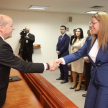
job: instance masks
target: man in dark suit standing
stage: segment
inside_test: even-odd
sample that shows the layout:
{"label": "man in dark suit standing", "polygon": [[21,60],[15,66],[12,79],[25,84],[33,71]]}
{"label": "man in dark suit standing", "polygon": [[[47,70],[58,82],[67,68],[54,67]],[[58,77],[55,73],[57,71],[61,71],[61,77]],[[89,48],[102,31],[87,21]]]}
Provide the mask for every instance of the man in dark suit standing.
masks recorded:
{"label": "man in dark suit standing", "polygon": [[74,35],[72,35],[70,40],[70,44],[72,47],[72,42],[73,40],[76,36],[76,29],[73,30]]}
{"label": "man in dark suit standing", "polygon": [[[61,34],[58,39],[58,42],[56,47],[56,51],[58,55],[58,58],[65,57],[63,56],[69,55],[69,49],[68,51],[70,39],[68,35],[66,33],[66,27],[65,26],[61,26],[60,29]],[[60,64],[60,68],[59,66],[60,70],[60,74],[61,73],[59,78],[55,79],[58,80],[64,80],[60,83],[62,84],[68,82],[68,65],[67,64],[65,65]]]}
{"label": "man in dark suit standing", "polygon": [[30,31],[29,27],[25,27],[25,29],[19,34],[21,34],[21,38],[20,41],[22,45],[20,46],[22,46],[20,50],[21,52],[20,57],[21,55],[22,59],[26,61],[27,59],[28,62],[32,62],[33,46],[34,41],[35,43],[35,36],[34,35],[30,33]]}
{"label": "man in dark suit standing", "polygon": [[[84,58],[85,72],[85,74],[86,78],[85,76],[86,83],[85,81],[86,90],[87,90],[89,85],[90,79],[90,74],[91,68],[91,64],[88,57],[87,58],[87,54]],[[84,42],[86,42],[88,38],[92,35],[91,30],[88,30],[87,32],[88,36],[86,37],[86,41]],[[86,97],[86,94],[82,94],[83,97]]]}
{"label": "man in dark suit standing", "polygon": [[13,51],[11,47],[8,43],[5,42],[5,40],[12,37],[12,31],[14,30],[13,23],[12,19],[8,16],[0,14],[0,108],[2,107],[5,102],[7,89],[9,80],[10,69],[11,67],[20,71],[20,72],[29,73],[42,73],[44,71],[50,69],[48,70],[53,70],[58,67],[53,61],[51,61],[48,63],[34,63],[23,61],[19,58],[13,54]]}

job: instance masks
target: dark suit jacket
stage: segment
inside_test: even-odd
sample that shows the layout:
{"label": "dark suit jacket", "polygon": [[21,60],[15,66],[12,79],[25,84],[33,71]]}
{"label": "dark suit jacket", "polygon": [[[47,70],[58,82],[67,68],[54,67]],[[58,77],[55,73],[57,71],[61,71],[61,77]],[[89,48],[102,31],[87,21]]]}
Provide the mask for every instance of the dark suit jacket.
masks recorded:
{"label": "dark suit jacket", "polygon": [[[29,33],[28,36],[30,38],[25,38],[24,41],[23,52],[32,54],[33,52],[33,44],[35,41],[35,36],[33,34]],[[28,43],[26,43],[26,40],[28,40]]]}
{"label": "dark suit jacket", "polygon": [[1,108],[1,107],[4,103],[6,98],[6,93],[8,85],[9,79],[10,69],[11,67],[18,70],[22,72],[29,73],[42,73],[44,71],[44,67],[43,63],[34,63],[23,61],[17,57],[13,54],[13,51],[10,45],[4,41],[3,40],[0,36],[0,107]]}
{"label": "dark suit jacket", "polygon": [[72,35],[70,41],[70,45],[72,45],[72,41],[75,37],[75,35]]}
{"label": "dark suit jacket", "polygon": [[76,60],[77,60],[82,57],[83,57],[86,53],[92,65],[91,72],[91,82],[94,82],[99,85],[104,86],[108,86],[108,45],[107,43],[107,48],[106,52],[103,52],[102,49],[102,45],[99,50],[96,58],[96,60],[95,64],[91,58],[90,59],[89,52],[91,49],[92,48],[91,45],[92,36],[90,36],[81,49],[80,49],[76,52],[67,56],[64,57],[65,62],[68,63],[72,62]]}
{"label": "dark suit jacket", "polygon": [[69,55],[69,49],[68,51],[69,46],[70,38],[67,34],[65,34],[62,39],[61,41],[61,37],[63,36],[59,36],[58,41],[56,48],[56,51],[60,51],[60,55],[58,55],[58,58],[68,55]]}

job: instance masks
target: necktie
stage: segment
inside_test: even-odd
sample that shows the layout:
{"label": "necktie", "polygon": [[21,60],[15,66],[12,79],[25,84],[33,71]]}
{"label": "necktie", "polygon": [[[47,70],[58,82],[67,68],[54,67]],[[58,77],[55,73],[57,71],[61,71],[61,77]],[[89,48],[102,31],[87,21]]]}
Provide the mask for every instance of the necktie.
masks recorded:
{"label": "necktie", "polygon": [[63,37],[64,36],[61,36],[61,41]]}

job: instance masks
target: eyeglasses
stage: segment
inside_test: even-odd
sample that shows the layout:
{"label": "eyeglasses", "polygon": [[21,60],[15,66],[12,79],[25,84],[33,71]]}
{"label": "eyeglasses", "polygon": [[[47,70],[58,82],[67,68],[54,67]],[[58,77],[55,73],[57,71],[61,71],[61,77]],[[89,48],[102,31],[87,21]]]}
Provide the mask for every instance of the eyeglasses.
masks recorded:
{"label": "eyeglasses", "polygon": [[93,21],[95,22],[90,22],[90,25],[93,25],[100,22],[98,21]]}

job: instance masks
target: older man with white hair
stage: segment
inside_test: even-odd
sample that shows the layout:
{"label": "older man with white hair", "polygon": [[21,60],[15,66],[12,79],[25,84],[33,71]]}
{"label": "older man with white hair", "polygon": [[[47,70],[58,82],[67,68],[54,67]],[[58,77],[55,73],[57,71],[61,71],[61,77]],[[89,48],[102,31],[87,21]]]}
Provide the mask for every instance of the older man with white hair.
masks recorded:
{"label": "older man with white hair", "polygon": [[11,67],[25,73],[25,72],[28,73],[41,73],[46,70],[54,70],[59,66],[54,63],[56,62],[51,61],[48,63],[34,63],[23,61],[19,58],[13,54],[13,51],[11,47],[8,43],[5,42],[5,40],[12,37],[12,31],[14,30],[13,23],[12,19],[9,16],[3,15],[0,14],[0,108],[2,107],[5,101],[6,97],[6,93],[8,85],[9,79],[10,69]]}

